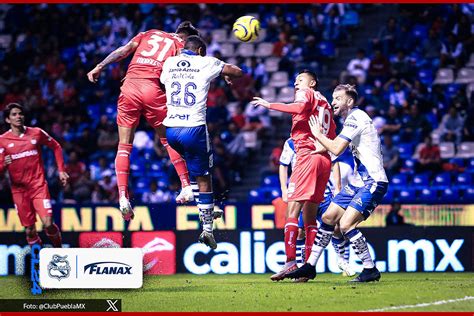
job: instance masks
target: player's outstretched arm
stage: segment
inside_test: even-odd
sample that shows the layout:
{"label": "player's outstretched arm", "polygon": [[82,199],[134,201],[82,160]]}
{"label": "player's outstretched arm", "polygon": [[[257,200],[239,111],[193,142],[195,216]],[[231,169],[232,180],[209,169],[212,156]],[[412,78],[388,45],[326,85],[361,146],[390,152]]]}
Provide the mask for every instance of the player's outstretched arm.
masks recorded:
{"label": "player's outstretched arm", "polygon": [[101,72],[103,68],[110,64],[121,60],[127,57],[136,50],[139,44],[133,41],[130,41],[125,45],[118,48],[109,54],[105,59],[95,66],[96,67],[87,74],[88,80],[94,83],[97,82]]}
{"label": "player's outstretched arm", "polygon": [[262,106],[272,110],[274,110],[286,113],[295,114],[300,114],[304,109],[306,104],[297,102],[298,103],[292,103],[288,104],[282,103],[271,103],[259,97],[254,97],[252,102],[251,100],[251,103],[255,106]]}
{"label": "player's outstretched arm", "polygon": [[323,134],[323,129],[317,117],[316,118],[313,114],[310,118],[309,123],[313,136],[318,140],[320,144],[334,155],[338,156],[348,147],[349,143],[348,141],[340,137],[337,137],[333,140],[330,139]]}
{"label": "player's outstretched arm", "polygon": [[243,76],[243,72],[242,71],[239,67],[232,64],[225,64],[223,68],[221,73],[224,78],[224,79],[227,84],[232,85],[232,79],[238,78]]}

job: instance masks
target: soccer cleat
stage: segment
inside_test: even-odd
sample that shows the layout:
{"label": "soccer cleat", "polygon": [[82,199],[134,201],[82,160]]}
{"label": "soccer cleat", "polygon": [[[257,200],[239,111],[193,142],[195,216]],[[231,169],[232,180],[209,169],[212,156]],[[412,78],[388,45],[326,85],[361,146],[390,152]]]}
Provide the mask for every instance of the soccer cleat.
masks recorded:
{"label": "soccer cleat", "polygon": [[295,279],[294,278],[293,283],[305,283],[309,281],[309,279],[305,277],[300,277],[302,278]]}
{"label": "soccer cleat", "polygon": [[294,261],[287,262],[278,273],[272,275],[271,278],[272,281],[278,281],[283,280],[286,276],[286,274],[297,269],[297,266],[296,261],[292,260]]}
{"label": "soccer cleat", "polygon": [[355,275],[356,273],[350,266],[348,262],[342,260],[338,260],[338,266],[344,276],[351,277]]}
{"label": "soccer cleat", "polygon": [[376,267],[369,269],[364,268],[363,270],[357,277],[350,281],[348,282],[366,282],[379,281],[380,277],[381,279],[381,275],[380,273]]}
{"label": "soccer cleat", "polygon": [[192,188],[193,187],[189,185],[189,186],[184,187],[176,198],[176,203],[182,204],[194,201],[194,194]]}
{"label": "soccer cleat", "polygon": [[128,221],[134,218],[134,213],[130,203],[128,199],[125,196],[121,196],[119,200],[119,208],[122,214],[122,216],[124,219],[124,220]]}
{"label": "soccer cleat", "polygon": [[310,263],[305,263],[303,266],[291,272],[285,274],[285,278],[297,279],[301,278],[314,279],[316,276],[316,267],[309,264]]}
{"label": "soccer cleat", "polygon": [[203,231],[199,237],[198,240],[200,243],[203,243],[208,246],[212,249],[216,249],[217,248],[217,244],[214,237],[212,232],[209,232]]}

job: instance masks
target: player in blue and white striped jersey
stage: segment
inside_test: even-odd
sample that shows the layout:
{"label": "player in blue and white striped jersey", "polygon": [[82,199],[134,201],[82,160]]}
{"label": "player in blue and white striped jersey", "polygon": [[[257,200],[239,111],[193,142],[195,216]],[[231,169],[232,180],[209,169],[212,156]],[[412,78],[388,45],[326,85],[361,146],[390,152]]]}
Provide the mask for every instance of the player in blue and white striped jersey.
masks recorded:
{"label": "player in blue and white striped jersey", "polygon": [[312,133],[325,149],[336,155],[340,154],[350,145],[357,171],[364,185],[360,188],[349,184],[334,198],[329,208],[323,217],[323,221],[316,237],[311,254],[306,264],[285,276],[289,278],[307,277],[314,280],[316,273],[315,266],[322,252],[327,246],[334,232],[335,226],[338,222],[345,237],[350,240],[351,245],[362,262],[364,269],[352,282],[363,282],[378,281],[381,276],[369,252],[367,243],[365,238],[357,228],[360,223],[367,219],[382,200],[388,189],[388,180],[383,165],[380,138],[370,117],[356,106],[358,94],[354,86],[345,84],[337,86],[334,90],[332,103],[335,115],[341,116],[344,120],[344,125],[340,134],[333,140],[326,137],[321,131],[321,125],[317,118],[313,116],[309,119]]}
{"label": "player in blue and white striped jersey", "polygon": [[[320,204],[317,215],[318,224],[320,223],[322,215],[327,209],[336,193],[340,191],[341,183],[348,183],[352,175],[353,171],[351,166],[347,164],[347,152],[333,160],[333,168],[331,173],[331,177],[326,187],[324,195],[324,201]],[[285,142],[280,158],[279,176],[283,202],[287,202],[287,192],[288,170],[290,166],[292,170],[296,160],[296,153],[294,147],[293,140],[289,137]],[[355,273],[349,265],[349,243],[345,240],[340,232],[338,226],[332,239],[332,243],[338,256],[338,265],[345,276],[353,276]],[[303,216],[303,211],[299,217],[298,228],[299,226],[296,248],[297,262],[300,266],[304,263],[305,235]],[[333,184],[340,182],[337,189]],[[340,173],[342,168],[345,174]]]}
{"label": "player in blue and white striped jersey", "polygon": [[242,77],[242,72],[239,67],[225,63],[213,57],[206,56],[206,43],[198,36],[189,36],[185,43],[184,48],[178,56],[169,57],[164,63],[160,79],[166,88],[167,110],[167,115],[163,123],[166,127],[166,135],[169,143],[179,154],[185,158],[190,177],[196,179],[199,189],[199,197],[197,201],[199,212],[203,225],[203,230],[198,240],[214,249],[218,246],[213,236],[214,202],[211,177],[213,162],[212,150],[206,123],[206,104],[210,82],[220,75],[227,76],[226,81],[231,79],[227,77]]}

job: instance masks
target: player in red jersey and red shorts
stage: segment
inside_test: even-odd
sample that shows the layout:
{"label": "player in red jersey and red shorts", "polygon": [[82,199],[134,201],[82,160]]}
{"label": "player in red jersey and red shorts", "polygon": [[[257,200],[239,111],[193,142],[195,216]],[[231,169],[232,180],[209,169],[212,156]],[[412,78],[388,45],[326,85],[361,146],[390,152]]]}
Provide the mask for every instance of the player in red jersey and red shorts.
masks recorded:
{"label": "player in red jersey and red shorts", "polygon": [[278,281],[284,279],[285,274],[296,269],[296,243],[298,232],[298,216],[303,208],[304,227],[306,236],[305,250],[310,252],[317,232],[316,216],[319,205],[324,199],[324,192],[330,176],[331,168],[331,159],[327,151],[320,153],[313,153],[322,146],[312,138],[311,130],[309,124],[309,118],[313,115],[319,117],[322,122],[327,136],[332,139],[336,138],[335,126],[332,109],[324,96],[316,90],[318,82],[315,74],[308,70],[302,70],[297,77],[294,84],[295,88],[295,102],[290,104],[272,103],[257,97],[253,99],[252,104],[263,106],[269,109],[292,114],[292,122],[291,137],[294,142],[297,160],[288,186],[288,204],[287,219],[285,227],[285,249],[287,260],[281,271],[271,276],[271,280]]}
{"label": "player in red jersey and red shorts", "polygon": [[4,117],[11,129],[0,136],[0,175],[6,169],[9,174],[13,199],[21,223],[25,228],[28,244],[42,244],[41,238],[39,237],[35,226],[37,213],[43,223],[46,234],[54,247],[62,247],[61,233],[58,227],[53,221],[50,195],[45,177],[40,147],[44,145],[53,150],[59,171],[59,179],[64,187],[67,183],[69,176],[65,171],[61,145],[40,128],[24,126],[24,118],[23,107],[16,103],[9,103],[4,110]]}
{"label": "player in red jersey and red shorts", "polygon": [[191,35],[198,35],[197,29],[189,22],[182,22],[178,27],[175,33],[168,33],[154,29],[139,33],[127,44],[118,48],[111,53],[91,71],[87,75],[91,82],[97,82],[101,72],[107,65],[121,60],[134,53],[125,77],[118,100],[117,122],[119,135],[119,143],[115,163],[119,196],[120,209],[125,220],[133,219],[134,214],[129,201],[128,188],[128,178],[130,171],[130,157],[135,131],[139,123],[142,114],[159,136],[161,142],[166,149],[181,181],[182,191],[175,200],[180,203],[192,201],[194,198],[185,161],[166,141],[166,129],[162,124],[167,112],[166,103],[166,94],[159,80],[164,62],[168,57],[177,55],[183,47],[187,37]]}

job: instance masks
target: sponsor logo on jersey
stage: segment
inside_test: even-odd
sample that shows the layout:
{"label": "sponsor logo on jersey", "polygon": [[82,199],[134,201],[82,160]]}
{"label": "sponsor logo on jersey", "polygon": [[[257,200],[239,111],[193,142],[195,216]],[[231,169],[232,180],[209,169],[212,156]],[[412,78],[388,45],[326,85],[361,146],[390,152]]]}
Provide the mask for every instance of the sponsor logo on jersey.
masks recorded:
{"label": "sponsor logo on jersey", "polygon": [[355,198],[354,202],[359,205],[362,206],[363,204],[362,199],[360,197],[356,199]]}
{"label": "sponsor logo on jersey", "polygon": [[31,144],[36,145],[37,144],[37,140],[35,139],[31,139],[30,143],[31,141]]}
{"label": "sponsor logo on jersey", "polygon": [[185,60],[181,60],[177,63],[177,67],[182,67],[186,68],[191,66],[190,62]]}
{"label": "sponsor logo on jersey", "polygon": [[[16,154],[12,154],[11,157],[14,160],[24,158],[26,157],[38,155],[38,151],[36,150],[30,150],[28,151],[23,152]],[[11,147],[13,147],[12,145]]]}
{"label": "sponsor logo on jersey", "polygon": [[11,144],[8,144],[9,149],[10,148],[14,147],[14,143],[9,143]]}

